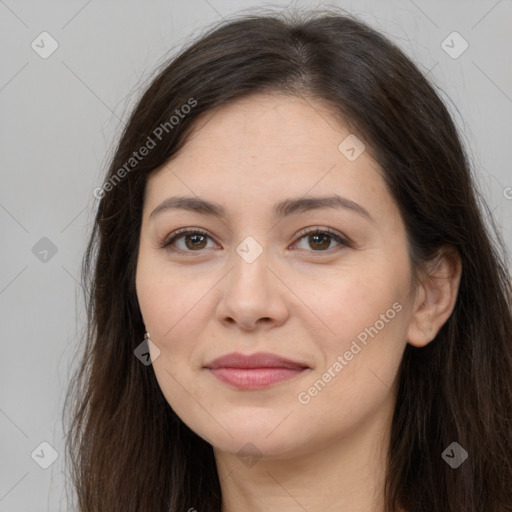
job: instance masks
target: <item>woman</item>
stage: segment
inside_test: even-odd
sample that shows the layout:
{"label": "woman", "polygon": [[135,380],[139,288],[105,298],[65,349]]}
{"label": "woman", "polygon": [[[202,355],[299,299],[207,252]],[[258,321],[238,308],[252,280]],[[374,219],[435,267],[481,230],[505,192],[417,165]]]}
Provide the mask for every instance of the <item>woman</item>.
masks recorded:
{"label": "woman", "polygon": [[82,272],[89,285],[86,344],[82,362],[68,393],[73,416],[67,440],[80,511],[173,511],[294,510],[502,512],[512,510],[512,321],[507,268],[485,225],[466,156],[449,113],[425,77],[398,48],[374,30],[354,18],[331,11],[293,17],[282,15],[246,16],[217,25],[166,64],[140,99],[121,137],[103,186],[94,193],[100,201]]}

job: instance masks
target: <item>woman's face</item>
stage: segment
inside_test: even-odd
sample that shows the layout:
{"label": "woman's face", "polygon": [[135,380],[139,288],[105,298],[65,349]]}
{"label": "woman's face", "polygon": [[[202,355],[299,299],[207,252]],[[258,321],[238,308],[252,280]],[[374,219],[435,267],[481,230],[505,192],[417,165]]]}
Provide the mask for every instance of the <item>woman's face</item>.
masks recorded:
{"label": "woman's face", "polygon": [[[411,277],[404,225],[374,161],[344,127],[340,126],[321,102],[286,96],[255,95],[211,111],[177,157],[153,173],[147,183],[135,285],[145,325],[160,353],[152,362],[156,378],[170,406],[193,431],[223,452],[286,458],[346,442],[373,427],[375,432],[388,422],[394,406],[395,378],[407,340],[412,311],[409,294]],[[268,358],[243,369],[240,362],[227,362],[224,369],[212,369],[211,361],[229,354],[251,355],[264,352],[297,363],[289,365]],[[160,208],[163,203],[179,196],[214,204],[225,216],[218,216],[205,206],[185,209],[186,201]],[[160,245],[183,227],[194,232],[180,236],[164,249]],[[342,197],[323,206],[316,199]]]}

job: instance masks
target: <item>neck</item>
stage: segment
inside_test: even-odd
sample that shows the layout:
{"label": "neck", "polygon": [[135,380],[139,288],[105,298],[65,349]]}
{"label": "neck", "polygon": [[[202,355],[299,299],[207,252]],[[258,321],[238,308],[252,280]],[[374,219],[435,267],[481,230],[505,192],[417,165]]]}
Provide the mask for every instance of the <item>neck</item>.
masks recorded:
{"label": "neck", "polygon": [[384,501],[384,489],[391,418],[392,409],[355,427],[350,435],[344,434],[343,438],[330,437],[305,447],[298,448],[292,455],[267,457],[263,454],[259,460],[243,461],[235,454],[214,450],[222,493],[222,512],[233,512],[241,510],[256,512],[272,510],[320,512],[385,512]]}

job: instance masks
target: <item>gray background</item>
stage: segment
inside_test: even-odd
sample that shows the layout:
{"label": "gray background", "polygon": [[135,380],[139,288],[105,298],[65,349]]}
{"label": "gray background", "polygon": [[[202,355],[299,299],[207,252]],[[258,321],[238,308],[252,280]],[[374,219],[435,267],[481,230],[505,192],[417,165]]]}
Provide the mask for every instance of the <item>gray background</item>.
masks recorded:
{"label": "gray background", "polygon": [[[0,38],[3,57],[0,70],[1,150],[0,224],[3,242],[0,257],[0,306],[3,343],[0,361],[0,512],[70,511],[64,490],[63,437],[61,418],[63,400],[78,344],[77,336],[85,321],[78,272],[97,201],[91,192],[102,183],[103,172],[120,129],[140,91],[140,85],[170,51],[175,52],[210,23],[255,6],[285,6],[288,2],[237,2],[233,0],[122,1],[118,0],[42,1],[0,0]],[[510,164],[512,137],[512,0],[472,1],[333,1],[391,37],[442,88],[442,95],[463,134],[482,191],[508,245],[512,246],[512,187]],[[470,44],[458,58],[450,57],[440,44],[455,30]],[[46,30],[60,45],[46,60],[30,47],[33,41],[48,52],[50,41],[39,36]],[[34,461],[50,461],[50,450],[39,443],[48,442],[60,456],[45,470]],[[293,6],[328,7],[326,3],[295,1]],[[454,39],[452,51],[461,50],[460,41]]]}

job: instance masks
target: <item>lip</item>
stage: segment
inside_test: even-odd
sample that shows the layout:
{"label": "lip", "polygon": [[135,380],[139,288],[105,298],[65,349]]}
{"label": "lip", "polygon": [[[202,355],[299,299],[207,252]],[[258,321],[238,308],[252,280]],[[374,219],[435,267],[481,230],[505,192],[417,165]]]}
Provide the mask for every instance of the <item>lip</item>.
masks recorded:
{"label": "lip", "polygon": [[269,353],[259,353],[248,355],[237,353],[232,353],[220,357],[205,365],[205,367],[219,380],[238,389],[259,389],[267,387],[277,383],[291,379],[310,369],[307,364]]}

